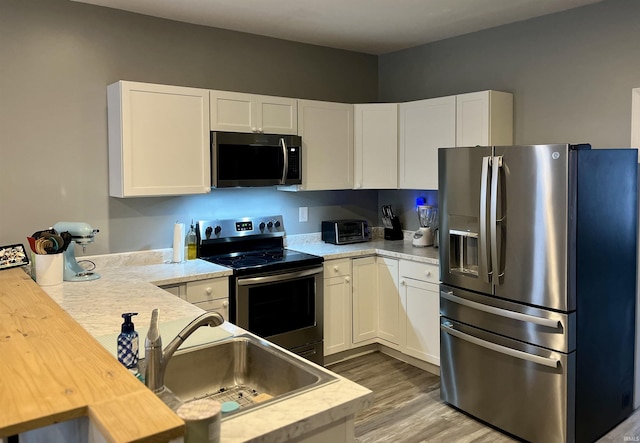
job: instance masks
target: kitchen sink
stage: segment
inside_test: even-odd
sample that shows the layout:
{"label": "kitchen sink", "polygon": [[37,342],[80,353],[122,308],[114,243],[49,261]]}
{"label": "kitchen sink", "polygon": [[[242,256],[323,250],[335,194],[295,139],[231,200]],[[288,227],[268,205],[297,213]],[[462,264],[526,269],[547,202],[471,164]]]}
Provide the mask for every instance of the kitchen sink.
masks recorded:
{"label": "kitchen sink", "polygon": [[235,401],[240,406],[236,411],[223,414],[223,419],[297,395],[338,379],[327,373],[276,348],[268,342],[250,335],[240,335],[222,341],[193,348],[173,355],[167,366],[164,381],[166,387],[183,403],[203,398],[210,398],[220,402]]}

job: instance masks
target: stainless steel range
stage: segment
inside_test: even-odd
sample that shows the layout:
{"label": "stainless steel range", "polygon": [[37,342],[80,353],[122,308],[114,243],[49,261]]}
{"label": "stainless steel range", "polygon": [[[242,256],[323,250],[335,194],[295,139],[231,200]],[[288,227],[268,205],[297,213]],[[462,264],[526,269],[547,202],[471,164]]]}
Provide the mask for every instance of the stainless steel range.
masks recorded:
{"label": "stainless steel range", "polygon": [[233,274],[229,280],[229,321],[318,364],[323,365],[323,257],[285,249],[283,239],[285,231],[282,215],[273,216],[205,221],[198,221],[198,258],[233,269]]}

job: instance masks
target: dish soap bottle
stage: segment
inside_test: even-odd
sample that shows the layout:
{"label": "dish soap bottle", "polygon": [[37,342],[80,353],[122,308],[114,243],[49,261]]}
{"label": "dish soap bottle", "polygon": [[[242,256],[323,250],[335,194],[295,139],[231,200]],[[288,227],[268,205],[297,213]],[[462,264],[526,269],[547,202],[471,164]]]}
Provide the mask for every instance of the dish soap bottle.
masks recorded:
{"label": "dish soap bottle", "polygon": [[132,316],[139,314],[137,313],[123,313],[122,315],[124,321],[121,327],[121,332],[117,339],[117,354],[118,360],[134,374],[138,373],[139,340],[139,334],[135,331],[133,322],[131,320]]}
{"label": "dish soap bottle", "polygon": [[187,260],[193,260],[197,258],[197,238],[194,225],[192,220],[189,232],[186,237],[187,249]]}

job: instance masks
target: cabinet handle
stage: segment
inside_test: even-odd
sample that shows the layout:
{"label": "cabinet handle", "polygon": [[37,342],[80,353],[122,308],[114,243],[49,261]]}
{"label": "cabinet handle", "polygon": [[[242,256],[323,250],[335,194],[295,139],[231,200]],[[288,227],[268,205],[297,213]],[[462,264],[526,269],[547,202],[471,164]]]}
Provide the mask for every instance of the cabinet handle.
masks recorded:
{"label": "cabinet handle", "polygon": [[206,293],[209,295],[211,295],[213,291],[211,287],[207,287],[206,289]]}
{"label": "cabinet handle", "polygon": [[338,266],[334,266],[333,270],[335,271],[333,272],[337,272],[335,273],[339,272],[339,268]]}
{"label": "cabinet handle", "polygon": [[254,132],[255,134],[255,132],[259,132],[258,131],[256,127],[252,127],[251,129],[253,133]]}
{"label": "cabinet handle", "polygon": [[350,277],[345,277],[345,282],[348,283],[350,282]]}
{"label": "cabinet handle", "polygon": [[260,133],[264,133],[264,132],[263,128],[258,128],[258,132]]}
{"label": "cabinet handle", "polygon": [[401,283],[402,286],[406,286],[406,281],[404,280],[402,280]]}
{"label": "cabinet handle", "polygon": [[229,306],[229,302],[228,301],[224,301],[222,304],[223,307],[226,308]]}
{"label": "cabinet handle", "polygon": [[431,277],[432,273],[431,275],[431,271],[425,271],[425,276],[427,277]]}

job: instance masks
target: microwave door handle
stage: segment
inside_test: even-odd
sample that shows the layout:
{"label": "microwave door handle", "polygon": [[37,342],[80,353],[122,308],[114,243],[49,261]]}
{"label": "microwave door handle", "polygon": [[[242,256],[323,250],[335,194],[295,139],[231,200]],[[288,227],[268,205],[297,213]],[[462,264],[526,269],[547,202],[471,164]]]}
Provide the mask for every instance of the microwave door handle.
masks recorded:
{"label": "microwave door handle", "polygon": [[499,170],[502,166],[502,156],[495,156],[492,161],[491,191],[490,204],[491,257],[494,285],[499,285],[499,277],[504,274],[500,274],[497,239],[497,226],[498,222],[497,217],[497,207],[499,174]]}
{"label": "microwave door handle", "polygon": [[286,182],[288,171],[288,165],[289,161],[288,156],[288,151],[284,138],[279,138],[279,142],[282,147],[284,161],[283,164],[283,171],[281,180],[281,184],[285,186]]}
{"label": "microwave door handle", "polygon": [[491,157],[483,157],[482,164],[481,180],[480,201],[479,234],[478,232],[480,246],[479,251],[479,274],[486,283],[491,283],[491,277],[492,273],[490,268],[490,251],[487,247],[487,207],[488,185],[487,187],[489,167],[491,163]]}

